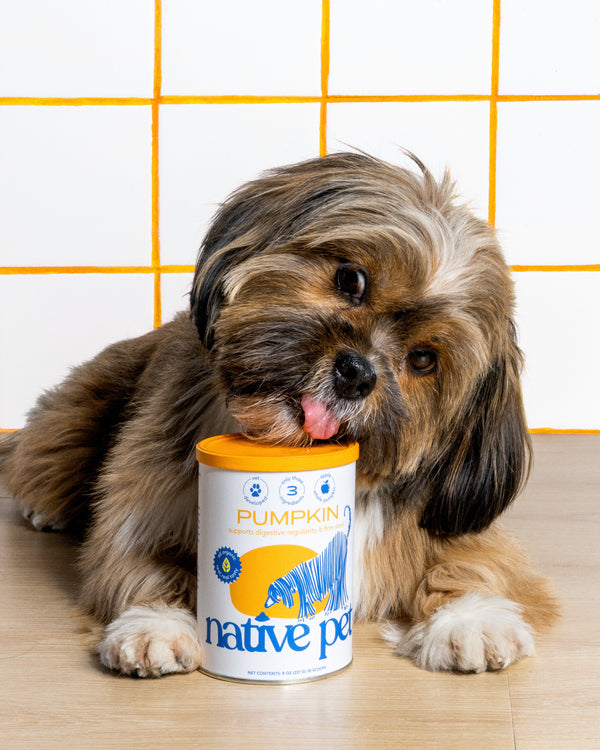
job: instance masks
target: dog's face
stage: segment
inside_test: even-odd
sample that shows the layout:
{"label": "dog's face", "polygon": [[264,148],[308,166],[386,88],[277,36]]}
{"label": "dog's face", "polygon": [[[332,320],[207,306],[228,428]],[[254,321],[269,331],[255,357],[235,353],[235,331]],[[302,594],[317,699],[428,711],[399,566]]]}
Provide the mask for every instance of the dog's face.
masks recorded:
{"label": "dog's face", "polygon": [[192,314],[203,342],[211,352],[232,413],[256,439],[306,445],[315,439],[351,439],[360,442],[359,481],[368,484],[388,483],[424,499],[422,523],[435,532],[456,533],[483,528],[512,500],[526,471],[528,445],[518,382],[521,355],[514,341],[512,284],[491,228],[454,203],[450,181],[438,185],[424,168],[418,175],[361,155],[338,154],[279,170],[241,188],[224,204],[205,240],[193,285]]}

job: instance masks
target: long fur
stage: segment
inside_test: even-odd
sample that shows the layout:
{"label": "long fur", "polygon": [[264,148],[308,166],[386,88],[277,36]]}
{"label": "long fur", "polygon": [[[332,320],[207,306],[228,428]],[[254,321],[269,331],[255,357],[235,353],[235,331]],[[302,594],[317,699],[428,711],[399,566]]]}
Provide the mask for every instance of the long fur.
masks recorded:
{"label": "long fur", "polygon": [[[531,651],[525,634],[549,626],[558,612],[548,584],[494,521],[513,500],[528,475],[530,448],[519,387],[521,356],[515,338],[512,283],[493,230],[456,202],[448,175],[439,184],[415,158],[419,171],[407,171],[361,154],[336,154],[269,172],[235,192],[219,210],[200,251],[188,312],[143,337],[114,344],[74,371],[59,387],[42,395],[21,432],[0,444],[2,480],[37,528],[77,527],[86,531],[80,559],[82,606],[108,628],[99,650],[105,664],[127,673],[158,674],[173,670],[163,647],[145,649],[155,657],[138,669],[131,657],[133,612],[139,614],[139,643],[148,643],[148,624],[161,610],[161,633],[180,632],[181,611],[195,608],[196,484],[195,443],[207,436],[241,429],[256,440],[302,445],[312,442],[305,404],[316,405],[335,429],[334,440],[358,439],[361,449],[357,472],[357,559],[355,612],[360,618],[409,622],[409,646],[395,648],[429,669],[465,668],[457,648],[431,648],[431,637],[454,638],[432,621],[440,609],[471,594],[515,603],[496,607],[511,612],[511,636],[504,631],[495,638],[525,643],[500,665]],[[469,601],[453,610],[453,618],[487,617],[492,609]],[[190,646],[176,663],[195,669],[201,656]],[[473,669],[498,668],[498,658],[482,647],[483,658]],[[419,657],[427,642],[430,653],[444,653],[438,661]],[[478,643],[487,639],[482,628],[469,631]],[[521,618],[522,632],[515,636],[514,618]]]}

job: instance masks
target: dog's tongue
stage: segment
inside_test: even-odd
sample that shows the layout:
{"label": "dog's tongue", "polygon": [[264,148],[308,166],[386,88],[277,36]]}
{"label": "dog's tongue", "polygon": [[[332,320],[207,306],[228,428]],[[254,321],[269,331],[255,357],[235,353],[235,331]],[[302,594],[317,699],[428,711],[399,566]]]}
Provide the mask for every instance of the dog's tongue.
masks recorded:
{"label": "dog's tongue", "polygon": [[315,439],[325,440],[330,438],[338,432],[340,426],[338,420],[325,404],[321,402],[309,395],[304,395],[301,400],[301,405],[305,415],[304,431]]}

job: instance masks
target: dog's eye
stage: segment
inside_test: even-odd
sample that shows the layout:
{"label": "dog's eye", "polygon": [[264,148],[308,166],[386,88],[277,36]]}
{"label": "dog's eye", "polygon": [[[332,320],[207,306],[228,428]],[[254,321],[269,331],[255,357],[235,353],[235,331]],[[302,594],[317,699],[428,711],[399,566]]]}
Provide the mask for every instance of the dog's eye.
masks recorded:
{"label": "dog's eye", "polygon": [[343,294],[350,299],[353,304],[357,305],[361,303],[365,296],[367,288],[367,280],[366,273],[361,269],[355,266],[348,264],[341,264],[337,271],[335,281],[337,289]]}
{"label": "dog's eye", "polygon": [[407,359],[412,371],[420,375],[424,375],[432,373],[436,369],[437,361],[437,357],[434,351],[426,349],[416,349],[409,353]]}

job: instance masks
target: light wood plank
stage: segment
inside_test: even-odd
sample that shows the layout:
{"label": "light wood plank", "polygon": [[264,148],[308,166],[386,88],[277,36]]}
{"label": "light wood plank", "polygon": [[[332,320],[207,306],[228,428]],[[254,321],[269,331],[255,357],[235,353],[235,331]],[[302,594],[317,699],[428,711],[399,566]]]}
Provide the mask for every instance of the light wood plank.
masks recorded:
{"label": "light wood plank", "polygon": [[586,436],[535,436],[536,466],[527,490],[505,522],[556,582],[566,612],[560,625],[539,643],[537,657],[523,661],[503,673],[465,676],[426,673],[391,655],[374,625],[356,626],[353,665],[338,675],[318,682],[292,686],[241,685],[212,679],[199,673],[148,681],[117,677],[103,670],[86,646],[75,613],[77,582],[73,567],[75,551],[63,535],[34,533],[19,517],[10,499],[0,500],[0,745],[16,749],[37,747],[134,748],[150,747],[279,748],[311,747],[452,749],[585,750],[597,747],[600,690],[599,575],[598,462],[600,439]]}
{"label": "light wood plank", "polygon": [[524,662],[508,672],[517,750],[593,750],[600,745],[600,437],[573,435],[535,435],[535,469],[525,492],[509,515],[508,524],[555,583],[563,608],[563,616],[557,627],[537,644],[538,657]]}

